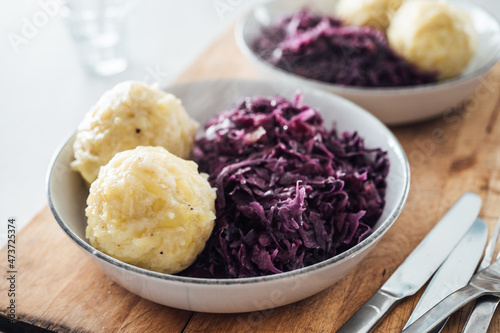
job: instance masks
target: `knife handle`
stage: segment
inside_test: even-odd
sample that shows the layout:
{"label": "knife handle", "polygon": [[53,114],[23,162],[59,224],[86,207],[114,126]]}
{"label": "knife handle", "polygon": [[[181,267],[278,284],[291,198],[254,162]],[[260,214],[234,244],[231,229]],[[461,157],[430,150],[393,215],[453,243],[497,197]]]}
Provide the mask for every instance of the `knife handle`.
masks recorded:
{"label": "knife handle", "polygon": [[336,333],[361,333],[368,332],[376,326],[377,324],[384,316],[401,298],[400,297],[382,290],[378,290],[344,325]]}
{"label": "knife handle", "polygon": [[424,314],[409,326],[401,332],[404,333],[415,333],[428,332],[435,328],[444,320],[457,310],[469,302],[483,295],[486,291],[470,285],[467,285],[445,298],[439,303]]}
{"label": "knife handle", "polygon": [[462,333],[486,333],[493,316],[498,305],[500,301],[500,298],[493,296],[484,296],[476,301],[476,303],[473,308],[465,325]]}

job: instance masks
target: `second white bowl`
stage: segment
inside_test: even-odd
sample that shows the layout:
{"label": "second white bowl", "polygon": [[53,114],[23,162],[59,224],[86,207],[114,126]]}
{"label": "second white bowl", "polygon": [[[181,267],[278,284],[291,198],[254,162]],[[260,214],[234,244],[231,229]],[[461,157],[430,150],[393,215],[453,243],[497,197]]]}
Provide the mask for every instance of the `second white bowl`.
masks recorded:
{"label": "second white bowl", "polygon": [[[337,1],[313,0],[272,0],[256,6],[238,24],[236,30],[236,40],[241,51],[255,66],[263,77],[284,80],[304,86],[308,86],[321,89],[344,97],[368,110],[386,124],[391,125],[410,123],[438,116],[448,109],[459,106],[464,99],[469,96],[479,98],[492,89],[497,87],[497,83],[484,78],[500,58],[500,24],[491,14],[473,2],[462,0],[450,0],[450,2],[463,9],[470,15],[478,36],[478,48],[475,56],[462,74],[454,78],[431,84],[397,88],[373,88],[351,87],[323,82],[302,77],[275,67],[265,61],[252,50],[251,45],[255,38],[261,33],[263,28],[273,23],[277,18],[295,11],[306,6],[312,10],[331,15]],[[484,85],[482,89],[477,86]]]}

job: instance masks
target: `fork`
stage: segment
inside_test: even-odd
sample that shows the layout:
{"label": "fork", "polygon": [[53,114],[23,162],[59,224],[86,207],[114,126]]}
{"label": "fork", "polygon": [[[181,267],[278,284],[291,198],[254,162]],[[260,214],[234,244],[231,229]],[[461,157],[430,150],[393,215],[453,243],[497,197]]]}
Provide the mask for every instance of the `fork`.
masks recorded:
{"label": "fork", "polygon": [[[490,323],[497,307],[500,302],[500,298],[493,296],[485,296],[480,298],[476,301],[464,327],[462,333],[483,333],[487,332]],[[500,217],[494,231],[487,245],[483,259],[479,265],[478,272],[489,266],[492,260],[498,238],[500,234]],[[500,252],[497,257],[500,258]]]}

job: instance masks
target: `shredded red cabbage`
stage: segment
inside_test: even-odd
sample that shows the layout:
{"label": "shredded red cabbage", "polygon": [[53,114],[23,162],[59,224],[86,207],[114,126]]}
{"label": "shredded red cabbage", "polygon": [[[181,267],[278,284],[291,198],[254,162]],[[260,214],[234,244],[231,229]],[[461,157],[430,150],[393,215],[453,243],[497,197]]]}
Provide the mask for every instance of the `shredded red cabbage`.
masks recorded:
{"label": "shredded red cabbage", "polygon": [[367,238],[383,209],[389,163],[385,150],[365,148],[362,138],[355,133],[344,132],[339,136],[334,128],[329,131],[324,127],[321,115],[315,110],[302,103],[301,96],[297,95],[293,104],[282,97],[268,98],[246,98],[237,108],[221,113],[206,124],[204,136],[197,140],[193,154],[201,172],[208,172],[211,185],[217,189],[216,212],[216,223],[213,233],[204,250],[193,265],[180,275],[215,278],[237,278],[259,276],[290,271],[319,262],[343,252]]}
{"label": "shredded red cabbage", "polygon": [[439,73],[427,73],[408,63],[391,49],[384,32],[365,26],[345,26],[338,19],[311,13],[305,8],[293,14],[285,17],[270,27],[263,29],[262,35],[255,39],[252,46],[255,53],[269,63],[286,71],[311,79],[348,86],[381,87],[391,87],[415,85],[436,82]]}

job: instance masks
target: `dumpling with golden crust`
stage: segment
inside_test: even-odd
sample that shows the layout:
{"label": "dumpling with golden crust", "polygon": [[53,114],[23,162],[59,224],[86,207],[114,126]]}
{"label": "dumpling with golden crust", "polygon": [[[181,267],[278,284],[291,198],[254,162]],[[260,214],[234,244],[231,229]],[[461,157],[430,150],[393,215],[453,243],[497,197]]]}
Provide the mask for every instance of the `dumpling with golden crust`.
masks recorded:
{"label": "dumpling with golden crust", "polygon": [[367,25],[380,30],[385,30],[389,25],[391,17],[402,4],[403,0],[340,0],[337,5],[336,12],[337,16],[343,20],[347,24],[352,25],[363,26]]}
{"label": "dumpling with golden crust", "polygon": [[172,153],[182,158],[186,158],[190,156],[198,124],[189,117],[180,100],[173,95],[140,82],[128,81],[119,84],[104,94],[97,103],[86,115],[79,127],[74,145],[75,161],[72,162],[72,167],[81,173],[83,177],[88,183],[92,183],[97,177],[100,167],[107,164],[116,153],[140,146],[162,146]]}
{"label": "dumpling with golden crust", "polygon": [[93,247],[121,261],[144,268],[164,273],[172,274],[183,270],[192,264],[205,245],[212,231],[215,218],[215,203],[216,193],[207,180],[207,174],[199,174],[197,163],[179,158],[161,147],[140,147],[116,154],[109,163],[101,168],[98,179],[92,183],[87,201],[86,213],[88,220],[86,235]]}
{"label": "dumpling with golden crust", "polygon": [[439,79],[445,79],[453,77],[463,72],[475,54],[477,46],[477,34],[469,15],[463,10],[450,3],[445,2],[427,1],[406,1],[395,14],[387,31],[388,41],[395,52],[420,69],[427,72],[439,72]]}

